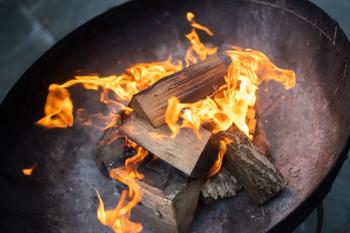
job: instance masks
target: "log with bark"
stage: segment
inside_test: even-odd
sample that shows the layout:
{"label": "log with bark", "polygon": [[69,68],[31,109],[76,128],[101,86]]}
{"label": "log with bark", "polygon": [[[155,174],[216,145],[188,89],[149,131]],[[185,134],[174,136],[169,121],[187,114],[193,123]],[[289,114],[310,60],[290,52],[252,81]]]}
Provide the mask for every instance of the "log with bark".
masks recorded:
{"label": "log with bark", "polygon": [[[207,182],[205,182],[201,189],[201,199],[207,204],[222,198],[234,196],[240,190],[242,186],[232,174],[227,171],[225,167],[222,167],[217,174],[216,174]],[[266,136],[262,126],[262,122],[260,118],[259,99],[257,94],[256,104],[255,102],[254,108],[249,108],[247,112],[246,119],[249,129],[249,133],[254,135],[252,140],[253,144],[261,154],[265,155],[272,163],[273,160],[271,156],[271,149],[270,144]]]}
{"label": "log with bark", "polygon": [[132,112],[119,128],[119,133],[124,135],[137,144],[156,156],[165,161],[186,174],[191,177],[196,178],[200,177],[207,173],[215,162],[217,157],[219,145],[219,139],[209,131],[201,128],[199,132],[202,136],[199,138],[191,128],[182,128],[179,133],[175,138],[171,138],[172,132],[166,124],[163,125],[157,128],[153,128],[150,124],[135,112]]}
{"label": "log with bark", "polygon": [[280,172],[269,160],[266,156],[259,152],[257,148],[253,144],[251,140],[247,137],[245,133],[239,130],[236,125],[233,124],[230,128],[225,131],[218,133],[219,138],[226,138],[233,141],[227,144],[227,149],[223,161],[225,167],[242,185],[256,204],[259,205],[263,204],[269,200],[288,184],[288,181]]}
{"label": "log with bark", "polygon": [[227,75],[227,68],[217,55],[213,55],[205,60],[197,63],[176,73],[161,79],[150,87],[134,95],[129,105],[132,108],[150,124],[155,128],[165,124],[165,114],[168,104],[168,99],[173,96],[176,96],[181,103],[193,103],[203,99],[208,96],[212,95],[218,88],[225,84],[224,76]]}
{"label": "log with bark", "polygon": [[[142,222],[143,225],[155,233],[161,233],[165,232],[174,233],[180,233],[187,232],[192,221],[197,205],[201,186],[203,182],[203,178],[199,179],[193,179],[183,173],[165,162],[152,155],[148,155],[138,168],[137,171],[144,175],[144,179],[137,181],[143,192],[143,196],[140,203],[132,209],[130,219],[136,222]],[[122,154],[110,165],[109,170],[123,166],[126,159],[131,155]],[[113,179],[113,183],[116,188],[115,196],[120,197],[120,193],[127,188],[123,183]]]}

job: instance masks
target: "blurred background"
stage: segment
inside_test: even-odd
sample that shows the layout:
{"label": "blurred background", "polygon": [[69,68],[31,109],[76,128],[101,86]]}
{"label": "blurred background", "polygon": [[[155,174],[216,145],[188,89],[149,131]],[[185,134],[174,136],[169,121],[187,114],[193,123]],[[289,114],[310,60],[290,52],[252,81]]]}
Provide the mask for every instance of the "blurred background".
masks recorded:
{"label": "blurred background", "polygon": [[[63,37],[84,23],[112,7],[119,5],[128,1],[126,0],[21,0],[0,0],[0,104],[11,88],[26,70],[44,53]],[[322,232],[339,233],[350,233],[350,162],[346,161],[333,185],[332,189],[324,201],[324,218]],[[349,39],[350,37],[350,0],[311,0],[317,5],[325,11],[338,22]],[[316,228],[317,218],[316,210],[314,211],[307,220],[300,225],[295,231],[295,233],[308,232],[314,232]]]}

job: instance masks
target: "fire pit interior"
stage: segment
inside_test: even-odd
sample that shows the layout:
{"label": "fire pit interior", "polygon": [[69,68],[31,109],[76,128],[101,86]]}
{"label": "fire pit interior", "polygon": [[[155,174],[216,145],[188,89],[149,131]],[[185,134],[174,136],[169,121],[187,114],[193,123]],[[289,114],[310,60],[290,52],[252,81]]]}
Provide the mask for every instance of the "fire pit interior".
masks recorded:
{"label": "fire pit interior", "polygon": [[[174,59],[183,59],[190,42],[183,36],[192,30],[185,16],[187,12],[192,11],[200,23],[213,31],[214,37],[201,34],[201,41],[212,46],[218,46],[218,55],[228,67],[230,61],[224,53],[230,44],[261,51],[278,67],[295,70],[296,76],[296,87],[286,91],[282,85],[273,81],[261,85],[259,90],[260,112],[266,134],[270,142],[275,165],[289,181],[288,186],[264,206],[265,216],[243,190],[234,197],[221,200],[208,205],[200,202],[189,232],[270,232],[292,231],[304,220],[326,195],[346,156],[348,149],[350,102],[349,62],[350,50],[349,43],[341,29],[320,9],[308,1],[277,0],[215,1],[134,1],[112,9],[79,28],[58,43],[38,60],[23,76],[10,92],[0,107],[0,136],[2,140],[0,180],[2,190],[0,194],[0,232],[102,232],[111,230],[101,224],[95,216],[99,203],[94,187],[98,189],[107,209],[115,206],[117,202],[112,194],[114,190],[110,180],[104,177],[96,167],[93,157],[95,146],[102,134],[100,130],[84,126],[75,118],[74,126],[64,129],[43,129],[33,124],[42,117],[48,88],[51,83],[61,84],[79,75],[97,74],[102,77],[121,73],[132,64],[166,60],[170,52]],[[80,84],[69,88],[75,109],[84,108],[90,113],[107,113],[107,108],[99,102],[100,92],[84,89]],[[38,163],[31,176],[23,176],[22,169]]]}

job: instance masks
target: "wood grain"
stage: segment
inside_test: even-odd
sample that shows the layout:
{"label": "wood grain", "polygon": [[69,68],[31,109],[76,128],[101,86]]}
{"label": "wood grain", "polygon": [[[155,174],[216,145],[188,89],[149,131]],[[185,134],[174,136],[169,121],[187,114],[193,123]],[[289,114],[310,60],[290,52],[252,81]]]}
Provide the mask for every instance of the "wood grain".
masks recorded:
{"label": "wood grain", "polygon": [[174,139],[169,137],[173,134],[166,124],[163,125],[157,128],[154,128],[140,116],[136,112],[132,112],[119,129],[119,133],[124,135],[151,153],[155,155],[191,177],[196,178],[203,176],[210,168],[214,163],[217,157],[219,145],[219,139],[209,131],[201,128],[198,132],[202,135],[199,139],[192,129],[188,128],[182,128],[179,133]]}
{"label": "wood grain", "polygon": [[[156,233],[170,232],[171,233],[180,233],[187,232],[192,221],[198,203],[200,188],[203,182],[203,178],[199,179],[193,179],[159,159],[152,158],[152,155],[148,155],[137,170],[145,176],[144,180],[137,181],[143,192],[143,196],[141,202],[132,209],[131,216],[131,220],[142,223],[148,229]],[[110,170],[124,165],[125,160],[129,156],[123,155],[110,165]],[[112,181],[117,190],[117,196],[128,187],[116,180]]]}
{"label": "wood grain", "polygon": [[213,55],[205,60],[197,63],[181,71],[161,79],[150,87],[134,95],[129,105],[132,108],[150,124],[155,128],[165,124],[165,114],[168,104],[168,99],[173,96],[177,97],[181,103],[193,103],[203,99],[213,94],[220,87],[225,84],[224,76],[227,74],[227,68],[217,55]]}
{"label": "wood grain", "polygon": [[225,131],[219,133],[219,137],[231,139],[231,143],[227,144],[227,150],[223,161],[225,167],[242,185],[256,204],[259,205],[263,204],[269,200],[288,184],[288,181],[272,163],[263,154],[259,152],[248,137],[234,125]]}

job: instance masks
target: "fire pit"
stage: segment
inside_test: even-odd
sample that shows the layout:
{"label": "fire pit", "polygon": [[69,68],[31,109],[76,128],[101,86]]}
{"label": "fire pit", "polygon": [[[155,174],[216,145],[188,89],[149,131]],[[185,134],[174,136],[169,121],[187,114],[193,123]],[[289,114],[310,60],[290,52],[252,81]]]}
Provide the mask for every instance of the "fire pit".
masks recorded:
{"label": "fire pit", "polygon": [[[96,211],[99,205],[94,186],[98,189],[107,207],[116,205],[111,182],[100,174],[93,160],[93,150],[102,133],[98,130],[82,126],[77,120],[72,128],[44,130],[33,124],[42,117],[48,86],[52,83],[62,83],[73,78],[80,71],[79,75],[98,73],[101,77],[121,73],[132,63],[165,60],[171,51],[175,59],[181,59],[188,46],[188,42],[182,35],[189,32],[191,28],[184,17],[188,11],[192,11],[200,21],[214,32],[215,37],[202,40],[219,47],[219,52],[227,49],[228,44],[262,51],[279,67],[296,71],[297,82],[294,88],[286,92],[276,83],[271,82],[259,89],[261,117],[265,123],[265,131],[270,141],[275,164],[289,180],[288,186],[278,195],[265,205],[265,217],[250,199],[246,192],[239,192],[236,197],[221,200],[209,206],[200,203],[189,232],[272,232],[291,231],[297,227],[325,197],[346,156],[349,146],[349,81],[348,63],[350,51],[349,43],[341,29],[320,9],[308,1],[142,1],[130,2],[107,12],[89,22],[67,36],[45,54],[25,73],[0,106],[1,169],[0,230],[4,232],[100,232],[108,229],[97,220]],[[106,107],[99,103],[99,93],[75,85],[70,92],[75,108],[84,108],[91,113],[107,112]],[[21,170],[38,163],[31,176],[24,176]]]}

